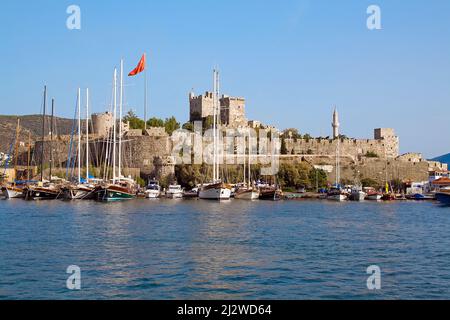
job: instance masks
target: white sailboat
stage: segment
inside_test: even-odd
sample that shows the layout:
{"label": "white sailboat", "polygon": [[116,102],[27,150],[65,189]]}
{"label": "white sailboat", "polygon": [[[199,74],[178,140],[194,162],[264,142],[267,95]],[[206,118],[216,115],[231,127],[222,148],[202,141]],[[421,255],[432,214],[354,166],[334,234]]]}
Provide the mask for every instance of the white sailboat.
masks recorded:
{"label": "white sailboat", "polygon": [[85,153],[86,161],[86,181],[82,184],[81,169],[81,103],[80,105],[81,97],[81,90],[79,87],[78,92],[78,107],[77,105],[78,113],[78,174],[77,183],[68,186],[63,188],[64,198],[69,200],[84,199],[88,199],[93,198],[95,186],[89,183],[89,127],[88,123],[89,119],[89,88],[86,89],[86,121],[85,125],[86,135],[86,155]]}
{"label": "white sailboat", "polygon": [[244,155],[244,185],[240,187],[236,190],[235,195],[234,194],[235,199],[250,200],[258,200],[260,195],[259,191],[255,188],[253,188],[251,181],[251,165],[250,150],[251,146],[250,139],[250,133],[248,136],[248,167],[247,165],[248,173],[248,182],[246,182],[246,165],[245,167],[246,158]]}
{"label": "white sailboat", "polygon": [[230,199],[231,195],[231,188],[230,188],[220,180],[219,174],[218,151],[218,145],[221,140],[219,137],[219,123],[220,113],[219,90],[219,72],[214,69],[213,74],[213,86],[214,90],[213,97],[213,179],[212,183],[201,186],[199,193],[199,199],[223,200]]}

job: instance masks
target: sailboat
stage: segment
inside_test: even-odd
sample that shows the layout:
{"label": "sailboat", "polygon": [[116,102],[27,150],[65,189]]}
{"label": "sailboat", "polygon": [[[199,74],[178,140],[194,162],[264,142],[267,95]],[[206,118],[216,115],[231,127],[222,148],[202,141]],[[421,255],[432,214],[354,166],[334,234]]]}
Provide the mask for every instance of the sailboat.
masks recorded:
{"label": "sailboat", "polygon": [[[25,200],[50,200],[57,199],[61,194],[61,185],[52,183],[51,168],[53,152],[50,152],[50,176],[48,181],[44,180],[44,157],[45,135],[45,124],[46,108],[47,92],[47,88],[45,85],[44,90],[43,112],[42,117],[42,126],[41,147],[40,180],[37,184],[33,184],[27,185],[24,189]],[[53,124],[54,110],[54,99],[52,99],[52,110],[51,121]],[[52,149],[53,131],[51,133],[50,149]]]}
{"label": "sailboat", "polygon": [[[22,186],[18,186],[16,181],[16,177],[15,176],[14,181],[12,184],[6,185],[1,188],[3,194],[6,199],[17,198],[23,198],[23,188]],[[20,121],[20,119],[17,119],[16,135],[15,139],[14,158],[14,172],[16,172],[17,164],[18,153],[19,143]]]}
{"label": "sailboat", "polygon": [[248,171],[248,184],[246,181],[246,158],[244,155],[244,168],[243,173],[244,177],[244,181],[243,185],[239,186],[234,195],[235,199],[250,200],[255,200],[259,199],[259,191],[256,189],[254,189],[251,183],[251,167],[250,150],[251,146],[250,139],[250,135],[248,135],[248,167],[247,165]]}
{"label": "sailboat", "polygon": [[114,76],[113,83],[114,81],[113,106],[114,109],[113,114],[113,134],[112,159],[113,163],[112,167],[113,173],[113,177],[110,182],[99,188],[97,195],[97,199],[103,201],[111,201],[131,199],[135,198],[138,191],[138,187],[136,183],[132,178],[123,178],[121,171],[121,163],[122,157],[121,153],[122,135],[122,119],[123,97],[123,60],[121,60],[120,75],[120,88],[119,111],[119,139],[118,172],[116,166],[116,141],[117,131],[116,127],[117,123],[116,119],[117,119],[117,69],[114,69]]}
{"label": "sailboat", "polygon": [[199,198],[202,199],[221,200],[225,200],[230,199],[231,195],[231,188],[220,180],[219,174],[218,151],[218,145],[221,140],[219,137],[220,132],[219,127],[220,110],[219,93],[219,72],[214,69],[213,74],[213,120],[213,181],[200,187],[199,194]]}
{"label": "sailboat", "polygon": [[86,139],[85,143],[86,147],[85,157],[86,159],[86,174],[85,181],[82,181],[81,174],[81,90],[79,87],[77,96],[78,130],[78,178],[76,183],[73,183],[63,187],[64,198],[69,200],[82,199],[91,199],[95,198],[95,194],[96,186],[90,183],[89,170],[89,89],[86,89],[86,122],[85,126],[86,134],[85,133]]}

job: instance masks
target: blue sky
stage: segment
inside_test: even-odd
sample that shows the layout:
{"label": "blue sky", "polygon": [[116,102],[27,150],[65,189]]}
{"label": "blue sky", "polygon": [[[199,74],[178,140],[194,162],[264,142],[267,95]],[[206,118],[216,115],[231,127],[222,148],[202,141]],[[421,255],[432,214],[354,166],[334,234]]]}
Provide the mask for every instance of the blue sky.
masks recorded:
{"label": "blue sky", "polygon": [[[443,0],[379,1],[352,0],[342,1],[321,0],[307,1],[205,0],[173,1],[91,1],[79,0],[67,1],[40,0],[36,1],[2,1],[0,13],[0,55],[1,67],[0,88],[0,114],[22,114],[39,113],[43,85],[48,84],[50,97],[55,97],[58,115],[72,118],[77,87],[90,87],[93,112],[105,111],[110,101],[112,70],[124,56],[126,72],[133,69],[143,52],[147,52],[149,61],[149,115],[165,118],[174,115],[182,122],[188,120],[188,93],[192,87],[197,94],[212,87],[212,68],[216,65],[220,67],[222,92],[247,98],[247,118],[257,119],[280,128],[297,127],[303,133],[326,136],[331,134],[331,113],[334,104],[339,108],[343,135],[360,138],[371,138],[375,127],[394,127],[401,139],[401,152],[416,151],[430,158],[450,151],[450,1]],[[142,116],[143,77],[126,78],[126,109],[134,109]],[[366,9],[371,4],[380,5],[382,12],[382,30],[371,31],[366,28]],[[66,29],[67,6],[75,4],[81,7],[81,30]]]}

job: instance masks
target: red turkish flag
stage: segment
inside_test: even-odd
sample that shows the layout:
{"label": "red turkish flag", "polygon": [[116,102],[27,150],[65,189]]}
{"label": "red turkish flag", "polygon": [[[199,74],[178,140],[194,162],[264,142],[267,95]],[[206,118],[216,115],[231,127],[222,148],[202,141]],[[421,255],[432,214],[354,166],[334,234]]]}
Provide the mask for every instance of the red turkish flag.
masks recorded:
{"label": "red turkish flag", "polygon": [[129,76],[134,76],[144,71],[146,67],[146,55],[144,54],[141,58],[136,68],[131,71],[128,75]]}

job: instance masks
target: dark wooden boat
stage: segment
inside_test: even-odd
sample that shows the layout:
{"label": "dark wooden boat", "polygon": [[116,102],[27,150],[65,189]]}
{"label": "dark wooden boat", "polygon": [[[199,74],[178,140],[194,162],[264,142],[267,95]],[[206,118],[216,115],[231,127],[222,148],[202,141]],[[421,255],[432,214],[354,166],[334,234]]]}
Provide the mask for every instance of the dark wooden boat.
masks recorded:
{"label": "dark wooden boat", "polygon": [[264,188],[260,189],[259,199],[262,200],[269,200],[276,201],[281,199],[282,197],[282,191],[276,188],[275,188],[269,187],[271,188]]}
{"label": "dark wooden boat", "polygon": [[396,195],[393,193],[384,193],[382,197],[381,196],[381,200],[386,201],[391,201],[396,200]]}
{"label": "dark wooden boat", "polygon": [[24,192],[25,200],[52,200],[57,199],[60,195],[61,197],[62,192],[60,187],[50,184],[52,185],[43,186],[35,185],[37,186],[32,185],[24,188]]}

